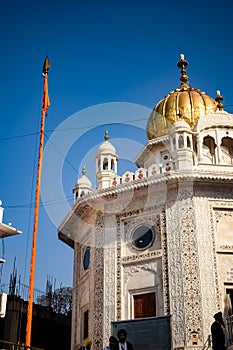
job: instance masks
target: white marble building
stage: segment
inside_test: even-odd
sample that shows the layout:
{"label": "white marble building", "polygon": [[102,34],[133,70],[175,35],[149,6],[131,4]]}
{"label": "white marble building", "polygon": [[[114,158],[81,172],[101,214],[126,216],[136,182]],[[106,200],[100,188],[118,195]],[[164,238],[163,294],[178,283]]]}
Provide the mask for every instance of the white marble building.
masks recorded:
{"label": "white marble building", "polygon": [[186,73],[187,62],[182,54],[178,66],[181,70],[180,87],[170,93],[156,105],[149,117],[147,128],[148,141],[136,159],[138,169],[135,173],[127,172],[120,176],[117,171],[118,156],[115,149],[108,139],[108,133],[99,149],[96,158],[97,189],[93,189],[85,174],[79,179],[74,189],[75,202],[71,211],[59,227],[59,238],[74,249],[73,309],[72,328],[72,350],[76,350],[83,339],[87,337],[93,339],[93,350],[100,349],[106,344],[111,331],[111,321],[154,316],[172,315],[172,349],[201,349],[209,334],[214,313],[221,309],[227,316],[231,311],[231,297],[233,300],[233,115],[224,111],[220,94],[214,99],[189,85]]}

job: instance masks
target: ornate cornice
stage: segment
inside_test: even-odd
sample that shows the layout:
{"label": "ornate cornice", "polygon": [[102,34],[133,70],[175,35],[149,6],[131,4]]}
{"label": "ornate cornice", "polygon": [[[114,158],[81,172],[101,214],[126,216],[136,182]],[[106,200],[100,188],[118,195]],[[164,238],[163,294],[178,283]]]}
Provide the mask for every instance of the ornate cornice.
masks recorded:
{"label": "ornate cornice", "polygon": [[233,172],[231,173],[221,172],[212,170],[214,171],[183,171],[182,173],[173,171],[148,178],[143,179],[134,181],[130,183],[126,183],[119,185],[115,187],[108,188],[103,190],[95,191],[86,195],[85,198],[80,199],[73,208],[73,212],[78,207],[89,201],[89,200],[114,196],[116,196],[119,194],[125,194],[129,191],[141,189],[150,186],[148,185],[153,185],[165,183],[173,183],[190,181],[201,182],[215,182],[217,181],[226,183],[229,182],[229,183],[233,181]]}

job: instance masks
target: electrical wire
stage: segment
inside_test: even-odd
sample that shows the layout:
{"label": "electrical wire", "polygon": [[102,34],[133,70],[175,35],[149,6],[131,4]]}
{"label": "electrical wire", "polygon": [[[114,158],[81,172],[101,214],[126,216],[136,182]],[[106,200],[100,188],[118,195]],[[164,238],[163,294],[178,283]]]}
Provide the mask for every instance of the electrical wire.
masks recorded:
{"label": "electrical wire", "polygon": [[31,136],[38,135],[39,133],[40,132],[36,132],[32,133],[24,134],[12,136],[1,138],[0,137],[0,141],[13,140],[11,139],[23,138]]}
{"label": "electrical wire", "polygon": [[[71,130],[81,130],[93,128],[100,125],[85,125],[87,126],[79,127],[65,128],[53,129],[49,129],[45,130],[45,133],[59,132],[63,132]],[[6,141],[14,139],[27,137],[32,136],[39,134],[39,130],[38,132],[24,134],[11,136],[7,137],[0,138],[0,141]],[[141,118],[139,119],[125,120],[124,123],[136,122],[141,121],[145,121],[149,119],[147,118]],[[106,123],[106,125],[116,125],[121,124],[123,123],[113,122],[111,123]],[[233,104],[228,104],[230,105],[226,105],[223,107],[229,107],[233,106]]]}
{"label": "electrical wire", "polygon": [[[51,129],[45,130],[45,133],[59,132],[63,132],[71,130],[80,130],[93,128],[100,125],[88,125],[86,126],[80,127],[76,127],[60,129]],[[38,131],[38,132],[24,134],[11,136],[7,137],[0,138],[0,141],[6,141],[14,139],[27,137],[37,135],[41,132]],[[148,118],[140,118],[142,119],[129,120],[125,120],[124,123],[136,122],[139,121],[148,120]],[[114,123],[108,123],[105,125],[116,125],[121,124],[116,122]]]}
{"label": "electrical wire", "polygon": [[[73,195],[69,195],[71,196],[62,197],[62,198],[53,199],[45,201],[42,203],[40,203],[40,207],[45,207],[62,203],[63,202],[67,202],[65,201],[73,199]],[[13,205],[5,205],[4,207],[8,209],[13,209],[18,208],[25,209],[29,208],[33,208],[35,204],[34,202],[30,202],[30,203],[21,204]]]}
{"label": "electrical wire", "polygon": [[[28,256],[29,246],[29,238],[31,231],[32,214],[33,214],[32,206],[28,207],[30,209],[29,211],[27,227],[27,231],[26,250],[24,265],[23,278],[23,283],[25,283],[26,277],[26,272]],[[34,150],[33,168],[32,175],[31,183],[30,198],[30,202],[32,202],[34,193],[34,184],[36,172],[36,167],[37,161],[36,163],[37,155],[37,151],[39,143],[39,139],[38,137],[35,143]],[[37,128],[39,127],[40,123],[40,114],[38,111],[37,120]],[[41,92],[41,98],[42,96],[42,90]],[[36,134],[39,135],[39,133]]]}
{"label": "electrical wire", "polygon": [[[70,161],[64,155],[55,144],[51,140],[47,134],[47,133],[52,132],[59,132],[72,130],[77,129],[86,129],[96,127],[96,125],[91,125],[87,126],[73,128],[55,129],[48,130],[45,131],[45,136],[47,139],[61,156],[69,165],[75,172],[77,175],[77,171],[76,169]],[[52,205],[54,205],[73,199],[73,198],[72,194],[71,196],[67,196],[62,198],[52,199],[39,204],[41,208],[41,206],[46,207]],[[11,209],[18,208],[22,208],[22,209],[35,207],[34,206],[35,204],[36,203],[32,202],[32,197],[33,185],[32,183],[31,197],[30,203],[13,205],[6,205],[5,208]],[[27,137],[37,135],[39,134],[39,132],[36,132],[32,133],[24,134],[12,136],[10,137],[0,138],[0,141],[11,140],[13,139]],[[143,119],[127,120],[126,119],[125,123],[145,120],[149,120],[146,118],[141,118]],[[34,182],[35,170],[34,168],[32,182],[33,184]],[[109,123],[106,125],[116,125],[120,123],[118,123]],[[233,104],[230,104],[223,107],[228,107],[233,106]],[[31,214],[30,212],[30,216],[29,220],[31,220]],[[35,168],[35,158],[34,160],[34,166]],[[36,155],[36,150],[35,152],[35,157]]]}
{"label": "electrical wire", "polygon": [[64,161],[68,163],[73,170],[74,170],[76,175],[77,175],[77,171],[75,167],[72,164],[67,158],[59,149],[55,144],[55,143],[51,141],[51,140],[46,134],[45,132],[45,137],[47,138],[48,142],[50,142],[58,153],[59,153],[64,160]]}

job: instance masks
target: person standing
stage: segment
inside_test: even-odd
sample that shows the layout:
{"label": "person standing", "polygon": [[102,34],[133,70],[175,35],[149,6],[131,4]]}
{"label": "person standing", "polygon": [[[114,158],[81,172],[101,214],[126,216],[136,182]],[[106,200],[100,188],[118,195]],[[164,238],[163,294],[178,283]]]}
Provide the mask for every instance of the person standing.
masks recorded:
{"label": "person standing", "polygon": [[212,324],[211,327],[212,342],[213,350],[224,350],[226,349],[225,342],[225,326],[222,314],[222,312],[218,312],[213,316],[215,320]]}
{"label": "person standing", "polygon": [[119,329],[117,333],[118,341],[119,339],[118,346],[118,350],[134,350],[133,345],[129,342],[126,340],[127,336],[127,331],[124,329]]}
{"label": "person standing", "polygon": [[92,341],[89,339],[85,339],[84,342],[84,349],[86,350],[90,350],[92,345]]}
{"label": "person standing", "polygon": [[112,336],[110,336],[109,339],[109,345],[104,348],[103,350],[118,350],[118,342],[116,337]]}

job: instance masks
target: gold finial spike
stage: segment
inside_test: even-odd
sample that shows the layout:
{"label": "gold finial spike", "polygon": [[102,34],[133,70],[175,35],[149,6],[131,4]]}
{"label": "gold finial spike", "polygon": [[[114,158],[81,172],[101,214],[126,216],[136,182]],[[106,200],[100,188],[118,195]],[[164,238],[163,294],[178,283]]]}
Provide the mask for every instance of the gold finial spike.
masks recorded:
{"label": "gold finial spike", "polygon": [[181,75],[180,79],[181,83],[181,87],[185,85],[189,85],[187,84],[188,80],[188,76],[186,74],[186,69],[189,64],[185,59],[184,54],[180,54],[180,60],[177,65],[181,70]]}
{"label": "gold finial spike", "polygon": [[48,74],[48,72],[50,68],[50,62],[48,56],[46,56],[43,67],[43,74]]}
{"label": "gold finial spike", "polygon": [[85,166],[83,166],[82,173],[82,175],[85,175],[86,174],[86,170]]}
{"label": "gold finial spike", "polygon": [[219,111],[223,110],[223,105],[222,101],[225,99],[221,96],[220,90],[217,90],[217,95],[215,99],[216,103],[217,101],[217,106],[218,110],[221,110]]}
{"label": "gold finial spike", "polygon": [[105,135],[104,138],[106,142],[109,138],[109,135],[107,129],[105,132]]}

